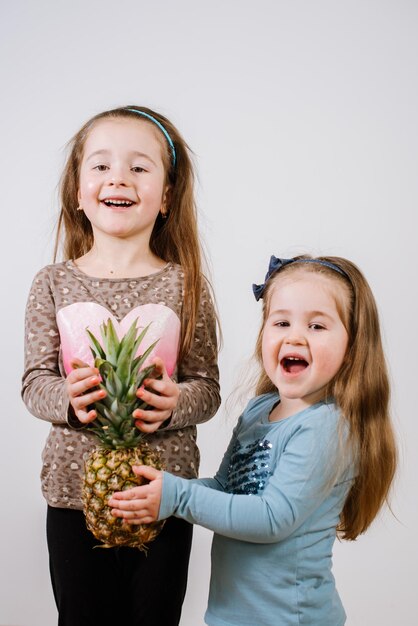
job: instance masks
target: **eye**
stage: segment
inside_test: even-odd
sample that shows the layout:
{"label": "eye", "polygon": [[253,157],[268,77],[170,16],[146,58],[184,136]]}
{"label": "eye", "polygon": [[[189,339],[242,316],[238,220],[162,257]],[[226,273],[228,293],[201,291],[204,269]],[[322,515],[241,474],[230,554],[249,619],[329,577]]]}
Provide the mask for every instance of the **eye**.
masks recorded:
{"label": "eye", "polygon": [[147,171],[142,167],[140,166],[134,166],[130,169],[135,173],[139,173]]}
{"label": "eye", "polygon": [[309,326],[310,329],[315,330],[325,330],[325,326],[319,323],[311,323]]}
{"label": "eye", "polygon": [[101,172],[107,171],[109,168],[109,167],[103,164],[97,164],[93,169],[98,171]]}
{"label": "eye", "polygon": [[274,322],[274,326],[279,327],[288,327],[290,326],[289,322],[280,320],[281,321]]}

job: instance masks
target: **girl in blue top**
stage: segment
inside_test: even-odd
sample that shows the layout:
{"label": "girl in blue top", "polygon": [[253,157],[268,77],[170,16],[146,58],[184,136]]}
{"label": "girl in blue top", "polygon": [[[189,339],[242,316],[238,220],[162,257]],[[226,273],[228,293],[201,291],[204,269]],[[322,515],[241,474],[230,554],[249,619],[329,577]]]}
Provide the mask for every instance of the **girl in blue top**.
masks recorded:
{"label": "girl in blue top", "polygon": [[110,503],[114,515],[126,518],[132,523],[147,523],[173,515],[214,531],[210,593],[205,620],[209,626],[344,626],[345,616],[331,571],[333,543],[338,532],[342,538],[353,540],[368,528],[386,499],[395,472],[396,450],[388,409],[389,388],[375,301],[366,280],[354,264],[342,258],[301,256],[291,259],[271,259],[265,283],[254,287],[256,299],[263,298],[263,321],[256,347],[256,355],[261,369],[255,395],[241,416],[216,476],[211,479],[187,480],[147,467],[136,467],[137,474],[151,482],[114,496]]}

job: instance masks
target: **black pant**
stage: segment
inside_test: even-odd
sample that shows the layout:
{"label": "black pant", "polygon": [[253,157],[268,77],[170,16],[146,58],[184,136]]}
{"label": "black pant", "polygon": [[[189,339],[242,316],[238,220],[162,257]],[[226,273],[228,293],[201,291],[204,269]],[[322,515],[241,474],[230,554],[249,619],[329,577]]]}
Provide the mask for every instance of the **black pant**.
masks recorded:
{"label": "black pant", "polygon": [[134,548],[93,548],[100,544],[87,529],[82,511],[48,507],[47,518],[47,535],[52,585],[59,614],[58,626],[178,626],[187,583],[187,575],[192,536],[192,525],[175,518],[169,518],[159,536],[151,543],[146,553]]}

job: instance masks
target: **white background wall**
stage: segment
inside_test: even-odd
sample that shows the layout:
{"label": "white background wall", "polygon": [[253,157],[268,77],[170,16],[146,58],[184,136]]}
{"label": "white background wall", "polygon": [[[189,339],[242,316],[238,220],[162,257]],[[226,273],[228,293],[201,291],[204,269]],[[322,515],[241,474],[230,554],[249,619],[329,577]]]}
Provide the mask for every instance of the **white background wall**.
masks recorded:
{"label": "white background wall", "polygon": [[[0,624],[10,626],[54,626],[56,615],[49,580],[44,529],[45,505],[39,490],[40,453],[49,427],[28,414],[19,397],[22,366],[24,305],[34,272],[52,259],[52,227],[57,214],[56,186],[64,159],[63,146],[84,121],[101,110],[132,102],[153,107],[171,117],[195,151],[199,177],[198,193],[202,230],[210,255],[225,339],[220,361],[224,399],[234,387],[239,372],[252,350],[261,310],[251,296],[251,282],[262,280],[270,253],[283,256],[303,251],[348,256],[365,271],[378,300],[393,385],[393,414],[399,437],[401,460],[392,513],[385,513],[367,534],[354,543],[335,546],[335,577],[348,614],[347,626],[408,626],[416,623],[417,505],[416,484],[418,431],[414,392],[417,382],[417,289],[418,3],[413,0],[281,0],[235,0],[119,1],[2,0],[0,10],[1,107],[0,125],[1,193],[1,314],[2,376],[0,560]],[[210,533],[196,528],[188,591],[181,626],[202,626],[208,585]],[[222,409],[212,422],[199,428],[203,476],[215,471],[237,415],[233,405],[228,415]]]}

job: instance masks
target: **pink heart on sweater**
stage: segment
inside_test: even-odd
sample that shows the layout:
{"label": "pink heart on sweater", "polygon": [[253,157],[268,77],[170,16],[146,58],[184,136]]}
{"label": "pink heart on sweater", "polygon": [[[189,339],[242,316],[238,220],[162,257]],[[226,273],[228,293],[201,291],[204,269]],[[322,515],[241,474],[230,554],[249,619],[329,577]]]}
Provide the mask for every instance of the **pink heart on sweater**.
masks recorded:
{"label": "pink heart on sweater", "polygon": [[90,342],[86,331],[87,327],[101,343],[100,325],[111,319],[120,340],[126,333],[133,322],[137,319],[137,327],[140,332],[147,324],[151,324],[136,354],[141,354],[154,342],[159,340],[145,362],[144,367],[156,356],[160,357],[164,362],[169,376],[171,376],[176,366],[180,334],[180,320],[173,310],[162,304],[147,304],[138,306],[133,309],[119,322],[107,308],[95,302],[82,302],[69,305],[61,309],[57,315],[57,323],[60,335],[63,361],[65,370],[67,374],[72,370],[70,363],[76,357],[92,366],[94,360],[90,348]]}

